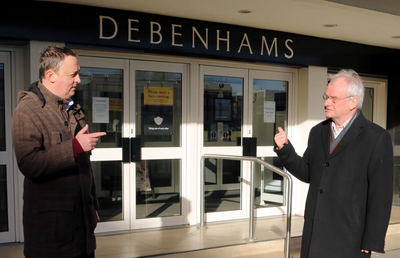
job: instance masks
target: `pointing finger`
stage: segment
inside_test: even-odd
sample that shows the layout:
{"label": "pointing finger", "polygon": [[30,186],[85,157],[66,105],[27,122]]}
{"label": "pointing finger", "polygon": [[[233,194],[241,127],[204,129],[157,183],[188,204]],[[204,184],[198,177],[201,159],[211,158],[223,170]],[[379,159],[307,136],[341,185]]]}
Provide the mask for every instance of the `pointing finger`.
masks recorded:
{"label": "pointing finger", "polygon": [[106,134],[106,132],[97,132],[89,134],[89,136],[94,137],[98,137],[107,135]]}

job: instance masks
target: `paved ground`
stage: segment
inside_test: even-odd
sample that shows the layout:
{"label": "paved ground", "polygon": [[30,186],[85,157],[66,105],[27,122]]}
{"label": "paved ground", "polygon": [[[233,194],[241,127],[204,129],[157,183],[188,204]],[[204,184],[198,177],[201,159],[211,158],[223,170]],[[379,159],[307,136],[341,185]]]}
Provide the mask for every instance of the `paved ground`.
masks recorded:
{"label": "paved ground", "polygon": [[377,253],[373,253],[372,256],[374,258],[400,258],[400,249],[397,250],[389,251],[384,254]]}
{"label": "paved ground", "polygon": [[[388,251],[385,253],[384,254],[380,253],[373,253],[371,256],[371,258],[400,258],[400,249],[396,249],[398,250],[394,250]],[[300,256],[300,250],[298,249],[291,251],[291,257],[294,258],[299,258]],[[278,256],[275,257],[283,257],[282,256],[280,252]],[[256,258],[258,258],[258,256],[253,256]],[[263,256],[259,256],[260,258]],[[271,257],[272,258],[272,255]],[[274,257],[276,256],[273,256]]]}

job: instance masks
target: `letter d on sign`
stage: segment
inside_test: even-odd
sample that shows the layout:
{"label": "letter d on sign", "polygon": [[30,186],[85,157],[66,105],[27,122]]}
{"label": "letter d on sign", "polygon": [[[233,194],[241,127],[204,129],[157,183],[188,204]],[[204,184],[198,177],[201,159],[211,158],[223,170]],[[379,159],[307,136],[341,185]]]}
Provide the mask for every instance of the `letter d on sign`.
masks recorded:
{"label": "letter d on sign", "polygon": [[[99,16],[100,20],[100,31],[99,38],[102,39],[112,39],[116,36],[118,31],[118,27],[116,22],[113,18],[106,16]],[[107,19],[113,22],[114,26],[114,34],[111,34],[113,35],[107,37],[103,35],[103,19]]]}

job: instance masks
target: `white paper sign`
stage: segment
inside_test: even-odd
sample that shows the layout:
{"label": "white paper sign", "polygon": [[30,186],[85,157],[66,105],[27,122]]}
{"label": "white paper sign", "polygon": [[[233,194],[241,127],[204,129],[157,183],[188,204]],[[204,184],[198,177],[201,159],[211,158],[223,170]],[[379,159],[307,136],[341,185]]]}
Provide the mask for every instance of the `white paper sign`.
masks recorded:
{"label": "white paper sign", "polygon": [[275,102],[273,101],[264,101],[264,123],[275,123]]}
{"label": "white paper sign", "polygon": [[109,123],[109,98],[99,97],[94,97],[92,98],[93,108],[92,106],[93,114],[93,123]]}

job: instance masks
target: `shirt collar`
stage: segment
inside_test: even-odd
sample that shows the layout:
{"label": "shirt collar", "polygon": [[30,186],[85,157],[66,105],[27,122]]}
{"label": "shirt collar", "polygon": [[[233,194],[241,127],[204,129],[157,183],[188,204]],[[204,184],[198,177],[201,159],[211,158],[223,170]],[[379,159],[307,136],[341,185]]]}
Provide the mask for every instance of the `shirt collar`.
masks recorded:
{"label": "shirt collar", "polygon": [[349,123],[352,118],[352,117],[348,119],[345,123],[340,126],[339,126],[338,130],[337,130],[334,122],[332,120],[331,127],[332,125],[332,130],[334,134],[334,138],[336,138],[343,130]]}
{"label": "shirt collar", "polygon": [[68,111],[70,107],[74,104],[74,102],[71,97],[69,100],[69,103],[67,107],[66,108],[67,112]]}

